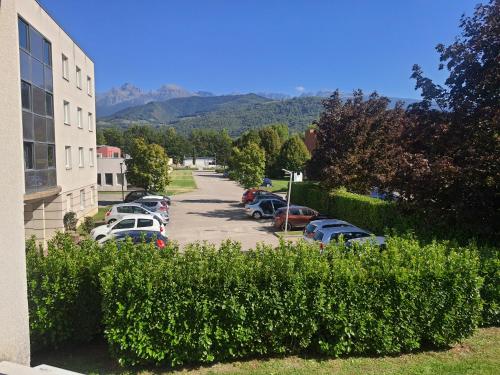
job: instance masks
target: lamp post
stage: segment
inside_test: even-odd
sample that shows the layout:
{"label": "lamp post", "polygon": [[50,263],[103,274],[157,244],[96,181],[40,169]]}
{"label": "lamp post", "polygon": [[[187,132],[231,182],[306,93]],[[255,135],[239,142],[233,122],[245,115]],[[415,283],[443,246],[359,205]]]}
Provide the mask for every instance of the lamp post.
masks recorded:
{"label": "lamp post", "polygon": [[285,169],[282,169],[285,173],[286,176],[288,174],[290,177],[289,181],[289,185],[287,197],[287,206],[285,224],[285,236],[286,236],[288,228],[289,209],[290,205],[291,189],[293,174],[293,172]]}
{"label": "lamp post", "polygon": [[121,181],[121,189],[122,197],[122,201],[124,201],[124,181],[123,166],[123,162],[120,162]]}

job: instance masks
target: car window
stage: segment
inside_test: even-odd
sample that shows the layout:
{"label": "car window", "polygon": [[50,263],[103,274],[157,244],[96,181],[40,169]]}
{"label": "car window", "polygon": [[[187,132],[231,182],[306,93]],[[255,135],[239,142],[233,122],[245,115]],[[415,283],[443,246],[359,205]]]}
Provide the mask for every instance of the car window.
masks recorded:
{"label": "car window", "polygon": [[344,239],[347,240],[353,239],[356,238],[360,238],[369,236],[368,234],[360,232],[347,232],[349,233],[344,233]]}
{"label": "car window", "polygon": [[301,215],[301,214],[300,210],[296,208],[292,208],[291,210],[290,208],[290,212],[289,215]]}
{"label": "car window", "polygon": [[270,201],[262,201],[260,205],[261,209],[272,209],[272,205]]}
{"label": "car window", "polygon": [[321,231],[317,231],[315,235],[314,236],[314,240],[321,241],[323,239],[324,233]]}
{"label": "car window", "polygon": [[127,229],[134,228],[135,224],[135,219],[124,219],[116,224],[112,229]]}
{"label": "car window", "polygon": [[158,204],[155,202],[143,202],[143,206],[144,205],[148,207],[154,207]]}
{"label": "car window", "polygon": [[315,228],[316,230],[316,225],[309,223],[306,227],[306,231],[310,233],[314,232]]}
{"label": "car window", "polygon": [[322,227],[325,228],[330,228],[339,227],[348,226],[348,224],[340,223],[335,223],[333,224],[327,224]]}
{"label": "car window", "polygon": [[133,213],[143,214],[147,214],[149,212],[144,209],[140,207],[135,207],[134,205],[133,209]]}
{"label": "car window", "polygon": [[137,226],[138,228],[149,227],[153,226],[153,220],[151,219],[138,219],[138,223]]}
{"label": "car window", "polygon": [[305,216],[313,216],[314,214],[315,213],[311,210],[307,208],[306,209],[302,209],[302,214]]}
{"label": "car window", "polygon": [[131,213],[133,212],[132,207],[128,206],[121,206],[117,207],[117,212],[120,213]]}
{"label": "car window", "polygon": [[274,200],[273,203],[275,209],[278,208],[283,207],[287,205],[287,203],[277,200]]}

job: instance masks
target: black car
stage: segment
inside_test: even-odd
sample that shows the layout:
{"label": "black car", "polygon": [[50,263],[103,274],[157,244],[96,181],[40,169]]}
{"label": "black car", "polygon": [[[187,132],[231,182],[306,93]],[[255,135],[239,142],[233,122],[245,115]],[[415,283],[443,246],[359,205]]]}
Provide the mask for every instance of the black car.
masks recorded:
{"label": "black car", "polygon": [[131,230],[117,233],[111,240],[115,240],[118,244],[123,241],[126,241],[127,238],[130,238],[134,244],[147,243],[151,243],[154,241],[155,246],[160,249],[163,249],[166,245],[169,239],[160,233],[162,232],[153,231]]}
{"label": "black car", "polygon": [[161,196],[166,200],[168,205],[170,205],[171,201],[170,197],[160,193],[150,192],[143,190],[135,190],[137,191],[132,191],[125,196],[124,203],[129,203],[134,202],[139,199],[148,196]]}

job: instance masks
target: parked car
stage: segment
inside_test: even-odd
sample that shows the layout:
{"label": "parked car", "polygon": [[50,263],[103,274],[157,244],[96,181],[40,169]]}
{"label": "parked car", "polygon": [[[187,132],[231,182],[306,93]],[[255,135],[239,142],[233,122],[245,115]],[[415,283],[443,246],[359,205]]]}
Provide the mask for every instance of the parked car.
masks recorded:
{"label": "parked car", "polygon": [[[290,206],[288,217],[288,223],[287,230],[291,230],[293,228],[304,228],[308,223],[319,215],[318,212],[310,208],[302,206]],[[274,217],[274,227],[280,229],[285,230],[286,217],[287,207],[285,206],[275,211]]]}
{"label": "parked car", "polygon": [[154,196],[146,196],[135,201],[135,203],[139,204],[149,210],[155,212],[168,212],[169,208],[167,200],[163,199],[162,197]]}
{"label": "parked car", "polygon": [[346,246],[352,247],[356,244],[362,245],[369,242],[370,243],[374,245],[378,246],[382,249],[386,249],[385,237],[381,236],[372,236],[368,237],[363,237],[351,239],[346,242]]}
{"label": "parked car", "polygon": [[252,188],[245,191],[242,196],[242,203],[245,204],[252,202],[255,196],[255,193],[260,189]]}
{"label": "parked car", "polygon": [[352,239],[366,237],[370,237],[372,234],[369,232],[354,226],[343,226],[341,227],[327,228],[316,231],[313,240],[319,242],[321,249],[328,244],[333,240],[338,240],[342,235],[344,242]]}
{"label": "parked car", "polygon": [[304,239],[309,240],[313,238],[316,231],[322,229],[349,226],[353,226],[353,225],[345,221],[334,219],[324,219],[320,220],[313,220],[308,223],[304,229]]}
{"label": "parked car", "polygon": [[281,200],[286,202],[285,199],[281,196],[280,195],[268,192],[265,192],[265,194],[254,194],[254,198],[252,202],[250,203],[253,204],[259,202],[260,200],[269,199],[274,199]]}
{"label": "parked car", "polygon": [[124,203],[130,203],[144,197],[149,197],[162,198],[167,201],[168,205],[172,204],[171,203],[171,198],[168,196],[164,195],[160,193],[150,192],[143,190],[135,190],[137,191],[132,191],[125,196]]}
{"label": "parked car", "polygon": [[272,184],[272,180],[269,178],[265,177],[262,182],[261,187],[270,187],[274,186]]}
{"label": "parked car", "polygon": [[142,230],[164,232],[164,226],[150,215],[134,214],[125,216],[120,220],[106,225],[102,225],[92,229],[90,235],[95,240],[99,240],[110,234],[113,234],[125,231],[136,230]]}
{"label": "parked car", "polygon": [[105,217],[105,223],[111,223],[120,219],[127,215],[134,214],[140,214],[151,215],[161,222],[161,224],[166,225],[169,221],[169,217],[167,212],[154,212],[145,207],[144,207],[137,203],[123,203],[114,205],[106,212]]}
{"label": "parked car", "polygon": [[285,201],[273,198],[274,199],[263,199],[256,202],[246,205],[245,209],[247,214],[253,218],[256,219],[266,218],[273,217],[275,211],[280,208],[286,206],[287,203]]}
{"label": "parked car", "polygon": [[103,238],[98,242],[101,244],[113,240],[117,242],[118,246],[120,246],[120,243],[126,241],[129,237],[134,244],[147,243],[154,243],[157,248],[162,249],[165,247],[168,242],[168,238],[160,232],[156,231],[134,230],[130,231],[125,231],[111,234]]}

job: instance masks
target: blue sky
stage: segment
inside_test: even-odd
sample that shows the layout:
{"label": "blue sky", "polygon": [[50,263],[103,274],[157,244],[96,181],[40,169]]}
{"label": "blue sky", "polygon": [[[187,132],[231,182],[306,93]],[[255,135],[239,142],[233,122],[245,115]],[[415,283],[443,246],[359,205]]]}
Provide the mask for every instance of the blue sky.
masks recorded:
{"label": "blue sky", "polygon": [[413,63],[420,64],[428,76],[441,83],[446,74],[437,70],[438,56],[434,48],[437,43],[450,43],[458,33],[459,18],[464,12],[470,15],[479,0],[357,0],[353,1],[317,0],[202,0],[196,1],[138,0],[39,0],[93,59],[96,65],[96,83],[98,92],[129,82],[145,89],[152,89],[166,83],[174,83],[191,90],[205,90],[220,94],[235,92],[281,92],[290,94],[336,88],[347,92],[359,87],[366,91],[376,90],[384,95],[410,98],[419,97],[410,76]]}

